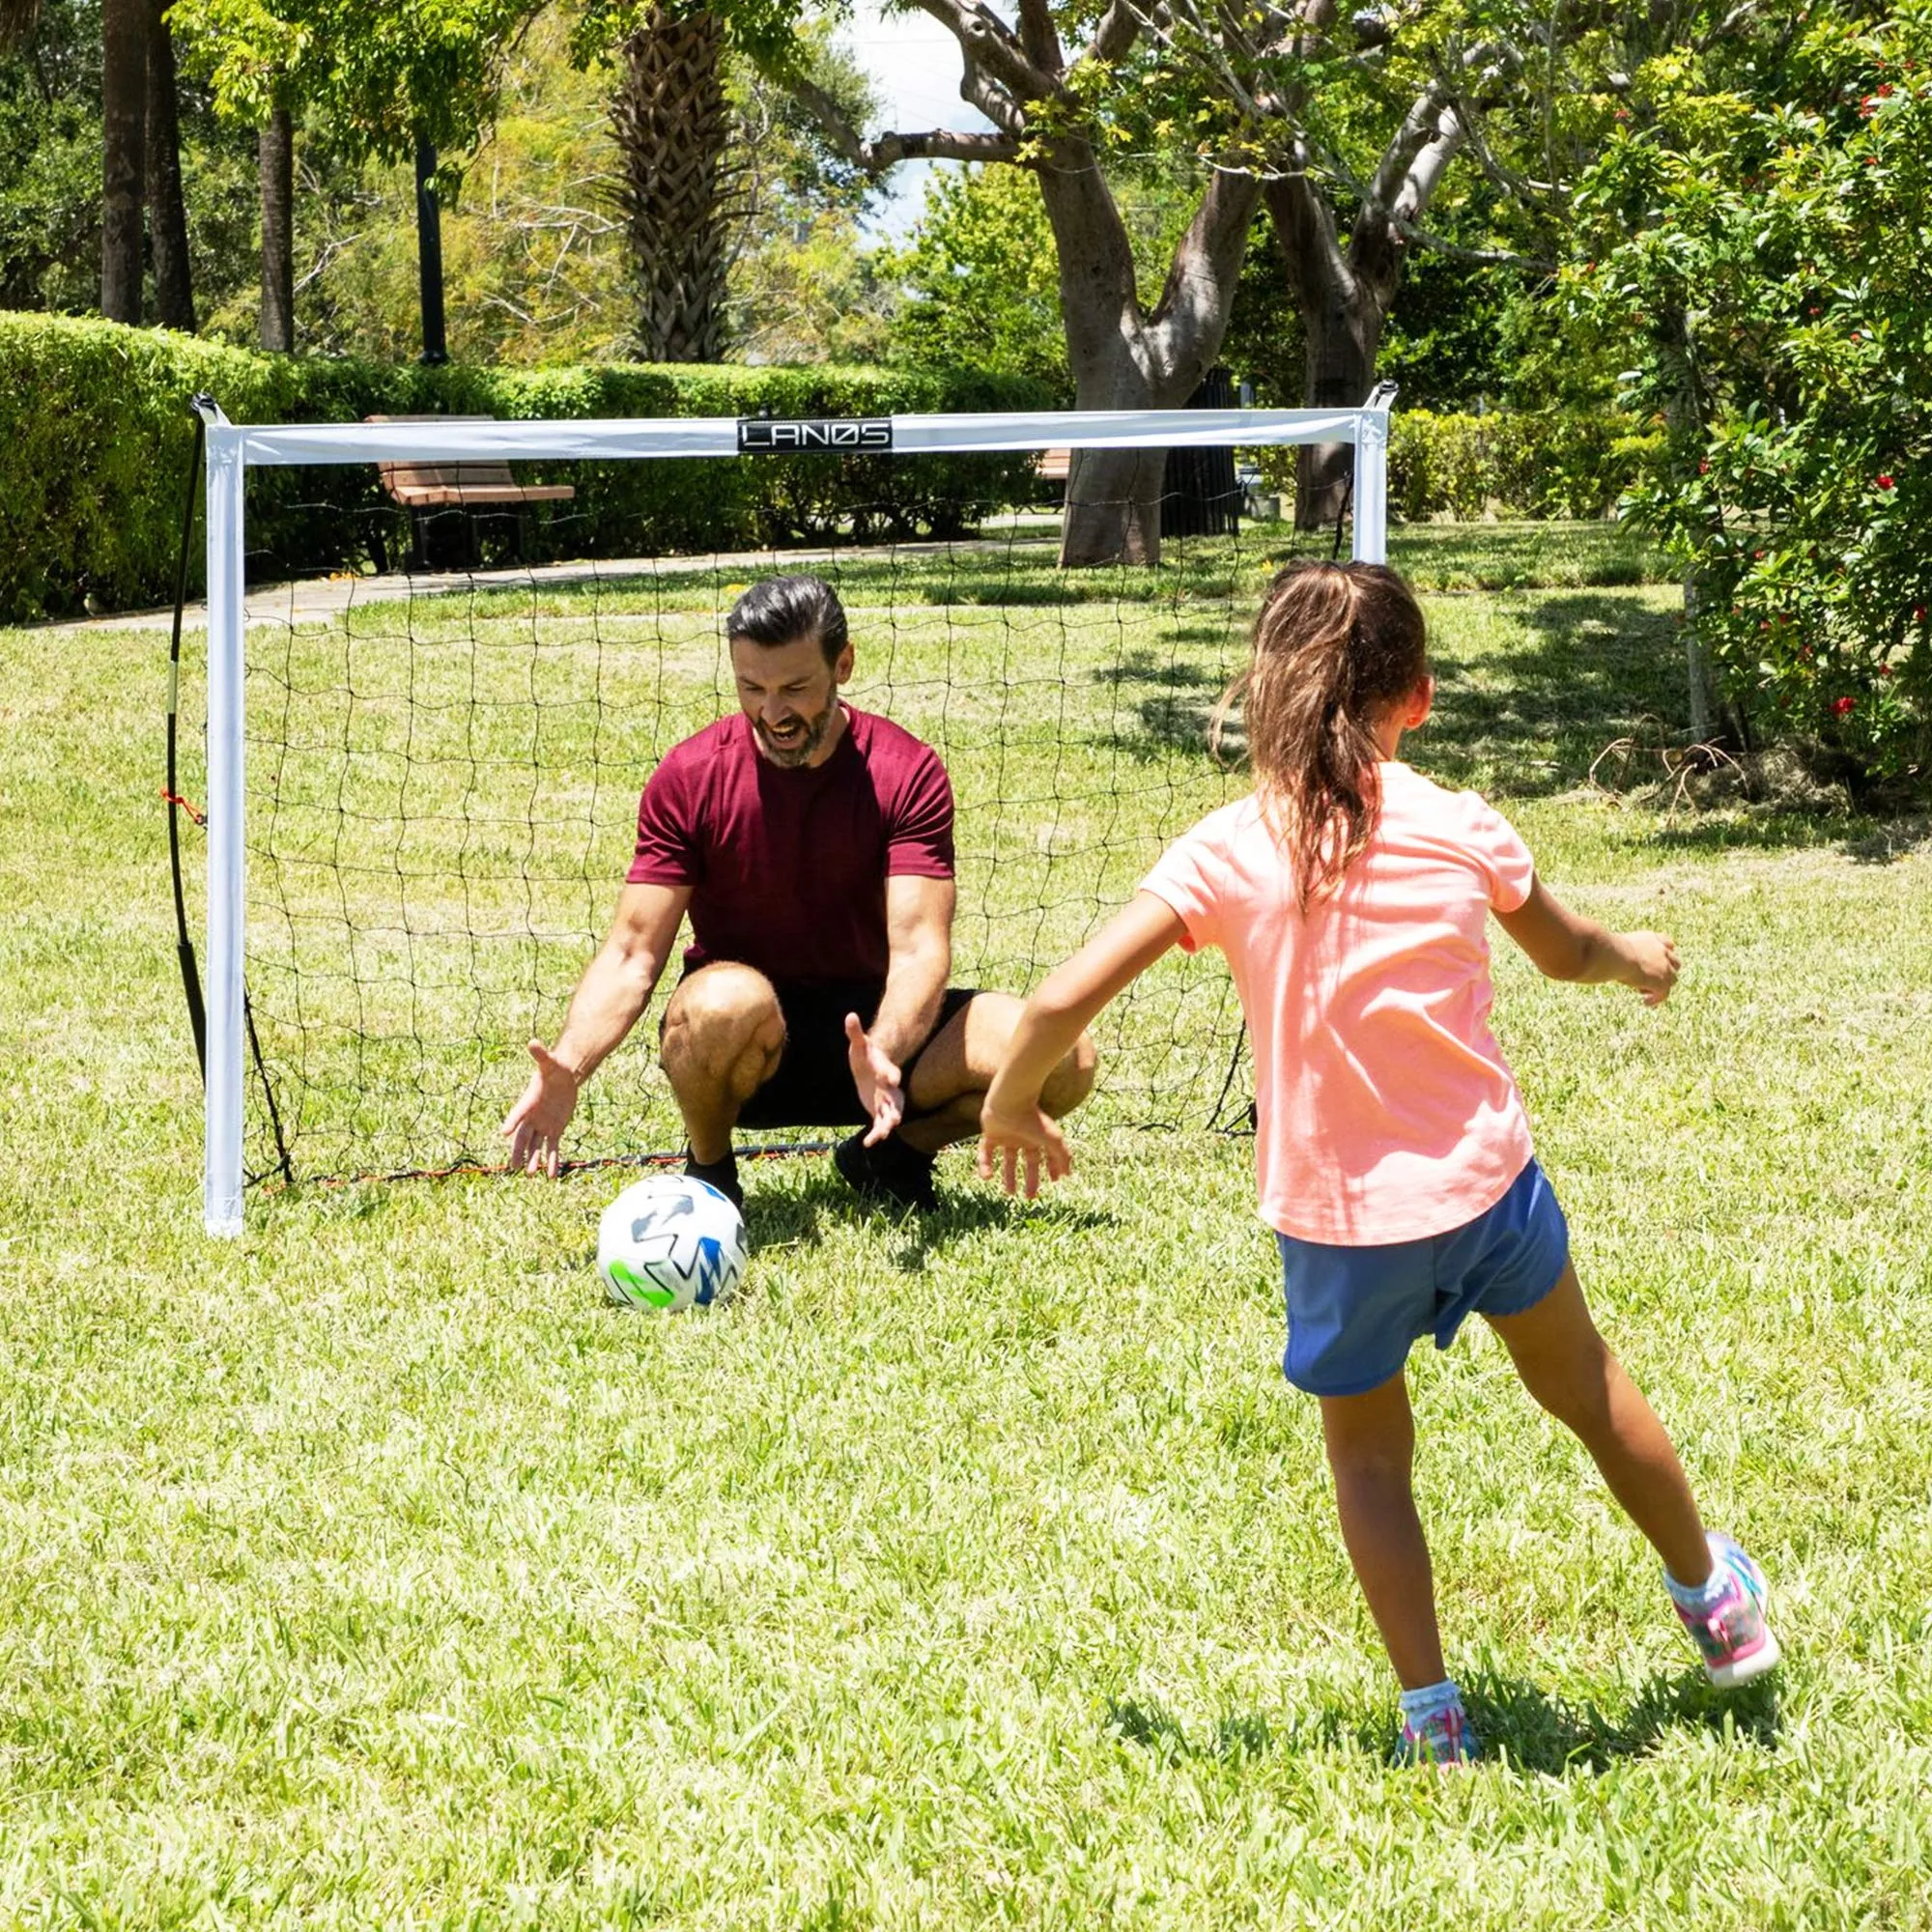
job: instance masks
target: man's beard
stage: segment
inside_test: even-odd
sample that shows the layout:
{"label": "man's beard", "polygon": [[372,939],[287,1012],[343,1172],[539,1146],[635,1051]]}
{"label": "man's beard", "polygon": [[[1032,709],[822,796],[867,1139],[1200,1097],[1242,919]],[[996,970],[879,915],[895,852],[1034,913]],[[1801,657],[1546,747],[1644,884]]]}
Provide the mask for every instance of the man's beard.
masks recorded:
{"label": "man's beard", "polygon": [[753,728],[764,754],[775,764],[788,769],[807,764],[824,741],[838,708],[836,696],[814,719],[799,715],[798,722],[804,728],[786,740],[779,741],[772,736],[761,717],[753,719]]}

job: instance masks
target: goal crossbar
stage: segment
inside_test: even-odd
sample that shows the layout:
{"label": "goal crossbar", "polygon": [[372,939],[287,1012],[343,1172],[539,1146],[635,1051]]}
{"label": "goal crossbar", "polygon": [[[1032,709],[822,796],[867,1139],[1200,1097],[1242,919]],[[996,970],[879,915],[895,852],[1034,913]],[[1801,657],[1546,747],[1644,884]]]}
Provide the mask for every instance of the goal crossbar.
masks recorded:
{"label": "goal crossbar", "polygon": [[242,1232],[244,1041],[244,806],[245,479],[250,468],[423,462],[707,458],[813,453],[872,455],[1349,444],[1354,449],[1352,554],[1357,561],[1385,562],[1388,401],[1380,395],[1359,410],[1177,410],[1135,412],[1005,412],[787,419],[724,417],[498,421],[437,419],[347,424],[235,425],[205,396],[195,400],[206,428],[208,912],[207,936],[204,1225],[211,1236],[235,1236]]}

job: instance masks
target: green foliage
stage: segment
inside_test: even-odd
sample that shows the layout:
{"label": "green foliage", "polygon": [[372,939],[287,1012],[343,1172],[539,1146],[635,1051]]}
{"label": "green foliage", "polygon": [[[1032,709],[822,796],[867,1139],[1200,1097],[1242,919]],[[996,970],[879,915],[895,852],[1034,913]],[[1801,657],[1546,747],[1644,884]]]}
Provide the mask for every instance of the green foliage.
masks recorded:
{"label": "green foliage", "polygon": [[1734,699],[1764,726],[1792,734],[1860,782],[1925,791],[1932,768],[1932,9],[1919,0],[1878,16],[1854,7],[1813,8],[1788,44],[1727,51],[1724,65],[1674,62],[1648,75],[1629,126],[1591,176],[1581,204],[1599,253],[1574,279],[1580,311],[1631,357],[1630,400],[1670,429],[1631,505],[1695,573],[1695,623]]}
{"label": "green foliage", "polygon": [[[100,84],[101,32],[99,0],[43,0],[34,31],[16,49],[0,54],[0,308],[84,314],[97,308],[100,290],[100,212],[102,155]],[[252,139],[217,124],[204,91],[189,82],[178,90],[184,186],[193,277],[204,318],[246,289],[251,306],[259,276],[255,238],[256,183]]]}
{"label": "green foliage", "polygon": [[[355,421],[369,414],[453,413],[518,419],[962,412],[1050,407],[1050,395],[1025,379],[867,369],[599,366],[536,370],[381,365],[345,359],[273,357],[102,323],[0,316],[0,612],[14,620],[76,610],[88,593],[109,608],[158,602],[172,593],[192,430],[187,397],[207,388],[235,421]],[[1033,473],[1024,456],[770,460],[526,466],[526,481],[569,480],[579,489],[567,526],[571,554],[591,556],[726,549],[825,536],[845,527],[857,535],[956,534],[969,505],[1026,495]],[[373,467],[264,471],[250,497],[250,547],[290,571],[362,567],[372,520],[386,513]],[[548,526],[537,522],[533,552],[543,555]]]}
{"label": "green foliage", "polygon": [[[1392,514],[1412,521],[1443,514],[1465,520],[1497,514],[1536,518],[1600,518],[1608,514],[1662,438],[1635,418],[1609,411],[1498,412],[1481,414],[1399,408],[1390,419],[1389,503]],[[1254,452],[1256,465],[1271,487],[1288,495],[1293,488],[1295,451],[1277,448]]]}
{"label": "green foliage", "polygon": [[493,108],[498,63],[506,45],[543,0],[387,0],[376,7],[359,0],[173,0],[169,16],[186,67],[209,77],[220,112],[247,126],[262,126],[275,105],[303,110],[341,154],[394,159],[409,157],[421,134],[442,149],[471,147]]}
{"label": "green foliage", "polygon": [[878,269],[882,278],[899,283],[903,296],[888,328],[893,358],[929,367],[977,367],[1035,377],[1069,393],[1071,386],[1059,290],[1054,239],[1037,184],[1029,173],[1007,165],[936,173],[928,184],[923,217],[903,247],[886,254]]}

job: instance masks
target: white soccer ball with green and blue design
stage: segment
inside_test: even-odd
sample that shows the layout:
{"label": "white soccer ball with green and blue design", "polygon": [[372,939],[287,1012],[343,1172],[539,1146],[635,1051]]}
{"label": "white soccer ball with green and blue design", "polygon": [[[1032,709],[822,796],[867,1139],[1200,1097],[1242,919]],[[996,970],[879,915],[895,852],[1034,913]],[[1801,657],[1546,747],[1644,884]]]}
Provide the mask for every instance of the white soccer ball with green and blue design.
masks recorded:
{"label": "white soccer ball with green and blue design", "polygon": [[597,1258],[599,1275],[612,1302],[649,1312],[671,1312],[713,1305],[729,1297],[741,1280],[747,1257],[745,1229],[737,1208],[717,1188],[684,1175],[656,1175],[631,1184],[607,1207],[600,1219]]}

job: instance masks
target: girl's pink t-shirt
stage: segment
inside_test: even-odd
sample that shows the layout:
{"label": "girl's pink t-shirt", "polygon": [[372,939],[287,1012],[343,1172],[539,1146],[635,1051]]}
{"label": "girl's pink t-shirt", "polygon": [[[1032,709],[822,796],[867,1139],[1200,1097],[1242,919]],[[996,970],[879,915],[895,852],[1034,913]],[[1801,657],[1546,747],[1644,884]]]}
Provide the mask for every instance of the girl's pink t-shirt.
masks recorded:
{"label": "girl's pink t-shirt", "polygon": [[1531,1156],[1531,1135],[1519,1089],[1487,1021],[1492,1002],[1487,916],[1522,906],[1534,883],[1533,858],[1510,823],[1474,792],[1449,792],[1401,762],[1380,763],[1381,811],[1376,836],[1334,893],[1300,912],[1287,857],[1252,796],[1212,813],[1173,845],[1141,885],[1183,920],[1186,951],[1213,945],[1225,952],[1251,1034],[1258,1110],[1257,1160],[1261,1218],[1283,1235],[1334,1245],[1375,1245],[1423,1238],[1465,1225],[1500,1201]]}

